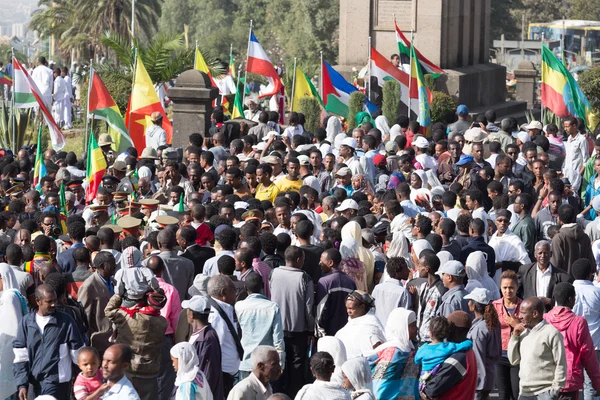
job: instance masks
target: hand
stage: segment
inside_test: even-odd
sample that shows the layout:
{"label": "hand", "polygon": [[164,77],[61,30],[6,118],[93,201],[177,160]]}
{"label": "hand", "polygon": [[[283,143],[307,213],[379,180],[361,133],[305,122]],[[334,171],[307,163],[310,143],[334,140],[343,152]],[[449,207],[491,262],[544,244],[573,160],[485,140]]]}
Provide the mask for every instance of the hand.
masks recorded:
{"label": "hand", "polygon": [[417,292],[417,287],[413,285],[409,285],[411,286],[408,286],[408,290],[411,295],[415,295]]}
{"label": "hand", "polygon": [[101,393],[104,393],[110,389],[110,387],[108,383],[104,383],[99,389],[100,394]]}
{"label": "hand", "polygon": [[506,324],[507,324],[513,328],[520,324],[520,320],[513,314],[509,313],[507,313],[507,316],[505,316],[504,320]]}
{"label": "hand", "polygon": [[539,196],[543,198],[546,198],[549,192],[549,189],[545,184],[541,189],[539,193]]}
{"label": "hand", "polygon": [[523,324],[519,324],[515,326],[513,332],[513,336],[518,337],[526,330],[526,328]]}
{"label": "hand", "polygon": [[19,389],[19,395],[18,393],[19,399],[20,400],[27,400],[27,394],[28,390],[27,387],[24,387]]}
{"label": "hand", "polygon": [[584,215],[580,213],[581,214],[577,214],[576,219],[579,219],[584,218]]}

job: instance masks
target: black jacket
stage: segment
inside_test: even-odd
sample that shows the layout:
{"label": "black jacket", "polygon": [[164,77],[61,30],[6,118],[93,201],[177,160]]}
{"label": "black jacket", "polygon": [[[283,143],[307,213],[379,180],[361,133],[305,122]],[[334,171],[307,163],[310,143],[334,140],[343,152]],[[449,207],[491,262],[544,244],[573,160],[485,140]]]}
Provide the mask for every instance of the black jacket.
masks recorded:
{"label": "black jacket", "polygon": [[207,260],[215,256],[215,251],[213,248],[196,245],[192,245],[186,249],[182,256],[183,257],[188,259],[194,263],[194,276],[197,276],[198,274],[202,274],[204,265]]}
{"label": "black jacket", "polygon": [[[521,266],[518,271],[518,278],[519,282],[517,296],[523,299],[530,297],[544,296],[552,299],[554,288],[557,283],[564,282],[573,283],[573,278],[567,272],[553,265],[549,284],[548,289],[546,293],[537,293],[536,287],[537,271],[537,261],[536,263],[526,264]],[[550,303],[553,304],[554,300]]]}
{"label": "black jacket", "polygon": [[486,255],[487,267],[488,273],[490,277],[494,276],[496,269],[495,262],[496,264],[495,253],[494,249],[485,242],[483,235],[478,237],[472,237],[468,240],[467,245],[462,248],[459,261],[464,265],[468,256],[475,251],[482,251]]}

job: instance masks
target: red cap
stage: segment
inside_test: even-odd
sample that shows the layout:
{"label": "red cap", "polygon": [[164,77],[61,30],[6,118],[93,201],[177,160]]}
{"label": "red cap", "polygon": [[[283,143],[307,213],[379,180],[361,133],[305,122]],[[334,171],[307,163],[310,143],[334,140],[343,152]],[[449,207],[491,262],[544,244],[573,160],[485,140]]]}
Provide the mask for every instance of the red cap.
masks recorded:
{"label": "red cap", "polygon": [[378,166],[381,165],[386,164],[386,161],[385,156],[381,155],[382,154],[377,154],[373,157],[373,161],[374,165]]}

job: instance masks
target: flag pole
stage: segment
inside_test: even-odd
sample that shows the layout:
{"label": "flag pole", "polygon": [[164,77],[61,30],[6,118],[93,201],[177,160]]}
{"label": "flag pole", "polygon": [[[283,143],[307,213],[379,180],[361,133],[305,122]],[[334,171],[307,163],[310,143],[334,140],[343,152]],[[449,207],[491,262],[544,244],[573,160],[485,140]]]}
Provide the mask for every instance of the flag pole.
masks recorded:
{"label": "flag pole", "polygon": [[411,28],[411,34],[409,58],[409,66],[410,66],[408,94],[408,117],[410,121],[411,115],[411,111],[412,111],[411,107],[412,101],[411,97],[412,75],[412,60],[413,36],[414,32]]}
{"label": "flag pole", "polygon": [[131,24],[131,47],[134,48],[134,37],[135,17],[135,0],[132,0],[132,5]]}
{"label": "flag pole", "polygon": [[319,90],[322,101],[323,99],[323,53],[324,52],[320,51],[320,67],[319,86]]}
{"label": "flag pole", "polygon": [[291,95],[290,112],[293,112],[293,108],[295,92],[296,71],[297,61],[297,57],[294,57],[294,70],[293,74],[292,91]]}
{"label": "flag pole", "polygon": [[[135,81],[137,66],[137,59],[138,55],[137,53],[137,49],[133,48],[134,54],[133,72],[132,83],[132,93],[133,95],[134,84],[135,86]],[[128,124],[127,127],[128,133],[130,136],[130,130],[132,121],[131,120],[131,100],[132,98],[130,94],[129,106],[128,107],[129,111],[129,115],[127,117]]]}
{"label": "flag pole", "polygon": [[371,36],[369,36],[368,41],[368,56],[367,75],[367,79],[365,83],[365,88],[367,92],[367,98],[370,102],[371,98],[371,84],[370,80],[371,76],[371,52],[372,40]]}
{"label": "flag pole", "polygon": [[[245,101],[245,90],[247,83],[247,67],[250,44],[253,26],[253,21],[251,18],[250,22],[250,26],[248,39],[247,54],[245,69],[244,76],[243,88],[242,99],[242,106],[244,105]],[[241,116],[244,117],[244,115]]]}
{"label": "flag pole", "polygon": [[198,40],[195,41],[195,45],[194,62],[194,69],[198,68],[197,67],[196,62],[196,54],[198,50]]}
{"label": "flag pole", "polygon": [[[543,126],[545,122],[544,119],[544,114],[543,95],[542,97],[540,92],[540,103],[541,121]],[[543,49],[545,36],[543,32],[542,33],[542,52],[543,54]],[[544,82],[544,68],[542,68],[541,75],[541,81]]]}
{"label": "flag pole", "polygon": [[92,87],[93,77],[94,72],[93,67],[93,59],[90,59],[89,81],[88,86],[87,101],[85,119],[85,141],[84,148],[86,152],[88,149],[88,138],[89,130],[88,132],[89,122],[89,100]]}
{"label": "flag pole", "polygon": [[[15,92],[14,88],[16,79],[13,79],[12,88],[11,105],[12,112],[11,110],[12,116],[12,142],[13,154],[16,154],[16,141],[15,143],[16,135],[16,125],[15,102]],[[15,60],[14,51],[14,47],[11,46],[11,60],[13,63],[13,76],[15,75],[14,70],[14,58]],[[10,90],[10,87],[7,86],[7,94]]]}

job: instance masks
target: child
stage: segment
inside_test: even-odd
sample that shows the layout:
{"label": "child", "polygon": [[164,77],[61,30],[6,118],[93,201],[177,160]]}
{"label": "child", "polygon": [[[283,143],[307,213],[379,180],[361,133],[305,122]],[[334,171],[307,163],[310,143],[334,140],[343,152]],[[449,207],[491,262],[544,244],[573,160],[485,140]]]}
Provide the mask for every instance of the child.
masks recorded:
{"label": "child", "polygon": [[151,289],[155,291],[159,290],[159,285],[152,271],[142,264],[143,255],[137,248],[130,246],[123,251],[121,261],[121,269],[115,275],[115,293],[123,297],[123,306],[127,308],[133,307],[139,302],[143,300],[145,294]]}
{"label": "child", "polygon": [[109,385],[106,383],[102,384],[102,374],[99,369],[100,363],[100,358],[97,350],[92,347],[82,347],[78,352],[78,365],[81,371],[76,378],[73,389],[75,398],[78,400],[95,400],[100,399],[103,394],[109,389]]}
{"label": "child", "polygon": [[444,342],[450,332],[450,324],[446,318],[442,317],[434,317],[430,323],[430,336],[433,341],[429,344],[425,344],[420,347],[416,353],[414,360],[416,365],[422,365],[420,379],[420,390],[422,391],[425,384],[429,379],[437,370],[439,365],[443,363],[449,356],[457,352],[472,349],[472,340],[466,340],[460,343]]}

